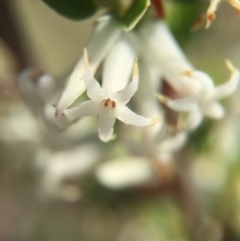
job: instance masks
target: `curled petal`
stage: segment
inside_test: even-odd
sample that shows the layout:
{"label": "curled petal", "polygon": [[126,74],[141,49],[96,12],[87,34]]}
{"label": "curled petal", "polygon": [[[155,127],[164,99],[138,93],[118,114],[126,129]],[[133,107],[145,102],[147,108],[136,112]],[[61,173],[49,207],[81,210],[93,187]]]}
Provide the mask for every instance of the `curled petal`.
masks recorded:
{"label": "curled petal", "polygon": [[181,75],[185,75],[199,82],[199,83],[201,87],[199,91],[195,96],[200,100],[206,98],[207,98],[213,94],[214,90],[214,83],[212,79],[205,73],[201,71],[188,71],[186,72],[181,74]]}
{"label": "curled petal", "polygon": [[197,104],[198,104],[197,99],[193,97],[189,97],[173,100],[165,96],[158,94],[156,94],[156,97],[163,103],[173,110],[181,112],[186,112],[191,111],[196,108]]}
{"label": "curled petal", "polygon": [[111,98],[118,103],[125,105],[128,103],[133,96],[137,90],[138,89],[139,77],[139,71],[138,69],[137,58],[134,63],[133,69],[133,73],[132,80],[127,87],[122,90],[115,92],[111,94]]}
{"label": "curled petal", "polygon": [[183,130],[186,131],[191,131],[195,129],[201,124],[203,117],[202,113],[201,112],[198,108],[195,108],[194,110],[189,113],[185,124]]}
{"label": "curled petal", "polygon": [[225,114],[225,111],[222,105],[216,102],[211,102],[213,103],[208,103],[205,105],[201,107],[202,112],[208,117],[210,118],[219,119],[223,118]]}
{"label": "curled petal", "polygon": [[[121,30],[117,23],[113,18],[108,21],[104,21],[99,23],[87,47],[91,64],[91,71],[94,73],[103,59],[111,48],[114,43],[118,38],[120,36]],[[84,60],[82,56],[73,71],[71,75],[64,91],[57,105],[56,112],[56,117],[58,116],[78,98],[86,89],[83,79]]]}
{"label": "curled petal", "polygon": [[150,126],[156,124],[156,119],[152,119],[144,117],[140,115],[138,115],[132,111],[126,106],[122,105],[117,105],[115,109],[115,114],[116,118],[125,123],[125,124],[129,124],[135,126]]}
{"label": "curled petal", "polygon": [[65,110],[64,113],[67,117],[74,118],[79,118],[85,116],[99,115],[100,111],[100,104],[102,103],[96,103],[91,100],[87,101],[86,101],[79,104],[78,106]]}
{"label": "curled petal", "polygon": [[238,86],[239,86],[240,76],[239,71],[232,65],[230,61],[227,60],[226,62],[227,66],[230,70],[231,72],[231,76],[229,80],[225,83],[216,87],[215,92],[212,97],[211,99],[213,100],[217,100],[222,99],[230,95],[235,92]]}
{"label": "curled petal", "polygon": [[113,127],[115,123],[116,119],[115,114],[114,116],[114,111],[111,109],[103,107],[99,115],[99,135],[100,139],[104,142],[107,142],[111,140],[113,135]]}

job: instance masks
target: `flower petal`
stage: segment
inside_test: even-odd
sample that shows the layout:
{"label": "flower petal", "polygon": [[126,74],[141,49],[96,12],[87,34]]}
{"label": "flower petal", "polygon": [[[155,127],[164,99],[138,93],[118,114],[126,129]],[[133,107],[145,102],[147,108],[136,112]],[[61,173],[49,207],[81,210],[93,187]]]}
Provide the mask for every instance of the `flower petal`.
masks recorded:
{"label": "flower petal", "polygon": [[[103,59],[111,48],[114,43],[118,38],[121,32],[121,29],[118,24],[112,17],[109,21],[103,21],[99,23],[87,47],[91,64],[91,71],[94,73]],[[84,61],[82,56],[73,71],[71,75],[64,91],[57,105],[56,112],[56,116],[60,115],[63,111],[73,103],[86,89],[85,85],[82,78],[83,77]]]}
{"label": "flower petal", "polygon": [[121,104],[126,105],[130,100],[133,96],[137,90],[138,89],[139,77],[139,71],[138,69],[137,58],[134,63],[133,69],[133,73],[132,80],[127,87],[126,87],[122,90],[112,93],[111,94],[110,98],[116,102]]}
{"label": "flower petal", "polygon": [[39,78],[39,79],[37,83],[36,82],[37,91],[39,95],[42,99],[45,102],[53,98],[54,92],[56,88],[57,79],[56,81],[55,77],[48,73],[47,73],[43,75]]}
{"label": "flower petal", "polygon": [[187,138],[187,134],[184,132],[179,132],[175,135],[170,137],[165,140],[162,141],[158,146],[158,151],[161,152],[173,152],[178,150],[183,147],[186,142]]}
{"label": "flower petal", "polygon": [[222,105],[216,102],[211,102],[213,103],[207,103],[206,105],[202,106],[201,107],[202,112],[208,117],[210,118],[219,119],[223,118],[225,114],[225,111]]}
{"label": "flower petal", "polygon": [[101,106],[101,103],[96,103],[91,100],[87,101],[86,101],[79,104],[78,106],[65,110],[64,113],[67,117],[73,118],[77,118],[85,116],[99,115]]}
{"label": "flower petal", "polygon": [[99,165],[96,170],[96,176],[100,183],[110,189],[117,190],[125,188],[134,187],[150,181],[154,180],[156,174],[155,174],[153,169],[150,164],[149,160],[141,157],[129,157],[127,158],[115,159]]}
{"label": "flower petal", "polygon": [[226,61],[226,63],[231,72],[231,76],[229,80],[225,83],[216,87],[215,92],[212,97],[211,100],[217,100],[222,99],[229,96],[230,95],[234,92],[235,92],[238,86],[239,86],[240,76],[239,71],[232,65],[230,61]]}
{"label": "flower petal", "polygon": [[116,118],[125,123],[125,124],[129,124],[135,126],[149,126],[153,125],[157,122],[156,119],[152,119],[144,117],[140,115],[138,115],[132,111],[126,106],[122,105],[117,105],[115,109],[115,114]]}
{"label": "flower petal", "polygon": [[194,97],[189,97],[173,100],[165,96],[158,94],[156,94],[156,97],[163,103],[173,110],[181,112],[186,112],[191,111],[196,108],[196,107],[198,104],[197,99]]}
{"label": "flower petal", "polygon": [[32,69],[25,69],[19,76],[18,83],[21,91],[24,95],[24,99],[25,101],[34,113],[39,114],[39,113],[42,109],[44,104],[41,98],[39,98],[39,95],[37,91],[36,84],[41,76],[43,74],[42,73],[36,70]]}
{"label": "flower petal", "polygon": [[195,109],[189,113],[184,127],[183,130],[186,131],[190,131],[194,130],[201,124],[203,117],[202,113],[201,112],[197,107],[196,109]]}
{"label": "flower petal", "polygon": [[113,133],[113,127],[115,123],[116,119],[114,113],[114,112],[111,108],[103,107],[102,106],[99,116],[99,137],[102,141],[107,142],[112,139]]}
{"label": "flower petal", "polygon": [[85,48],[84,51],[84,59],[85,65],[84,76],[83,76],[85,84],[87,89],[87,96],[95,102],[99,102],[107,98],[107,92],[101,88],[100,84],[99,83],[93,76],[93,75],[90,70],[89,66],[87,52]]}
{"label": "flower petal", "polygon": [[214,90],[214,83],[210,76],[202,71],[193,71],[189,73],[190,77],[196,80],[200,83],[201,87],[201,88],[197,94],[196,95],[197,98],[201,100],[204,99],[208,98],[213,94]]}
{"label": "flower petal", "polygon": [[129,81],[131,75],[132,69],[132,63],[133,63],[136,56],[136,53],[135,48],[131,42],[126,37],[122,37],[113,47],[109,53],[104,61],[103,72],[103,80],[102,85],[103,89],[104,89],[111,93],[114,92],[121,90],[126,87],[126,86]]}
{"label": "flower petal", "polygon": [[163,21],[157,21],[154,19],[149,19],[151,20],[142,25],[139,33],[143,43],[146,47],[148,51],[142,51],[145,58],[152,62],[153,65],[158,66],[164,78],[174,90],[176,90],[180,95],[185,96],[193,95],[199,92],[200,88],[200,83],[193,78],[179,75],[184,71],[188,70],[192,71],[193,69],[192,65],[188,61],[177,43],[166,25]]}

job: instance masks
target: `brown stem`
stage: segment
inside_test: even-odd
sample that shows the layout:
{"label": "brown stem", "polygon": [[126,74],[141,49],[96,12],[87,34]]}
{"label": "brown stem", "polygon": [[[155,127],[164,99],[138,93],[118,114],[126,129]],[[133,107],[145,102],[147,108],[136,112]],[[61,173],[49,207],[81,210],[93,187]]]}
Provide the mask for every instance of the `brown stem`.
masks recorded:
{"label": "brown stem", "polygon": [[29,64],[28,58],[25,51],[24,50],[23,44],[21,40],[21,37],[19,33],[15,22],[13,16],[11,6],[12,1],[10,0],[1,0],[0,3],[0,37],[5,43],[13,53],[16,58],[18,63],[17,70],[18,71],[30,65]]}
{"label": "brown stem", "polygon": [[165,12],[164,7],[162,1],[163,0],[151,0],[151,5],[152,3],[153,7],[155,10],[158,18],[163,19],[165,18]]}

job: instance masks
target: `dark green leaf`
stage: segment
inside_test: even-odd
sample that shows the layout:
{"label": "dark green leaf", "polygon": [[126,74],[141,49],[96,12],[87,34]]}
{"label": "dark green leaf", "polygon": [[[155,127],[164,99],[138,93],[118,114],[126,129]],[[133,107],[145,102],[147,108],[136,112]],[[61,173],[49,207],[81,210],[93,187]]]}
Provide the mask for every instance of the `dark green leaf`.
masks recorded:
{"label": "dark green leaf", "polygon": [[144,15],[150,5],[150,0],[135,0],[130,8],[122,20],[124,30],[127,31],[128,31],[132,30],[135,26],[141,19]]}
{"label": "dark green leaf", "polygon": [[93,15],[96,9],[96,7],[92,0],[41,0],[44,2],[52,8],[57,12],[62,15],[68,18],[75,20],[79,20],[87,18]]}

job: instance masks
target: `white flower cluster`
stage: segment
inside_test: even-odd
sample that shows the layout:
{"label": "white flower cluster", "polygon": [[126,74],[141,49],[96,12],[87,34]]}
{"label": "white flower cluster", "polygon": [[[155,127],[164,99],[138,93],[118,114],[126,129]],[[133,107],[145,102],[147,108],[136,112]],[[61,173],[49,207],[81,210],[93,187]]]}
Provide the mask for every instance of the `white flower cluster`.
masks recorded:
{"label": "white flower cluster", "polygon": [[[21,87],[26,96],[30,95],[35,96],[36,103],[29,101],[34,110],[40,109],[40,115],[49,128],[62,129],[79,120],[81,131],[72,133],[81,144],[88,133],[93,136],[96,131],[93,124],[89,125],[84,117],[98,115],[99,119],[98,129],[100,138],[104,143],[114,139],[114,126],[117,119],[126,124],[142,128],[129,128],[121,124],[121,129],[116,130],[118,142],[109,142],[112,148],[116,145],[111,143],[119,143],[127,153],[124,157],[115,156],[114,161],[96,165],[96,175],[99,181],[110,188],[119,188],[136,185],[145,182],[152,182],[156,177],[156,172],[153,171],[159,163],[169,164],[174,158],[173,154],[181,149],[185,143],[189,132],[195,130],[201,123],[204,116],[217,119],[224,118],[225,111],[218,101],[229,96],[239,87],[239,71],[227,60],[227,66],[231,72],[230,79],[225,83],[216,87],[213,81],[206,73],[197,70],[189,63],[164,21],[151,17],[143,22],[136,30],[129,32],[124,32],[114,18],[110,17],[106,20],[98,22],[94,31],[93,35],[82,56],[71,74],[64,90],[57,102],[56,106],[53,106],[59,93],[59,89],[54,78],[50,74],[37,75],[31,71],[25,72],[20,79]],[[75,176],[83,171],[77,171],[76,158],[71,159],[68,151],[62,151],[67,160],[65,164],[69,166],[73,163],[74,168],[61,168],[64,178],[71,175],[71,171],[65,172],[71,169]],[[172,112],[178,116],[182,113],[187,113],[186,121],[181,125],[169,123],[166,117],[167,112]],[[105,148],[91,147],[92,153],[96,149],[99,154],[92,159],[106,159]],[[175,92],[177,99],[162,90],[164,80]],[[96,71],[102,67],[101,81],[95,80]],[[79,98],[85,91],[89,99],[79,103]],[[44,176],[47,180],[55,175],[53,168]],[[86,152],[81,158],[81,151],[75,152],[79,159],[85,158]],[[126,104],[131,104],[131,109],[135,109],[138,114],[129,109]],[[63,138],[61,133],[59,138],[53,140],[56,142]],[[43,157],[51,159],[52,153],[47,152],[48,157]],[[99,141],[93,140],[97,145],[102,145]],[[57,180],[61,179],[58,172]],[[62,165],[62,156],[59,163]],[[55,119],[53,114],[55,108]],[[165,104],[169,109],[164,108]],[[55,159],[60,155],[55,155]]]}

